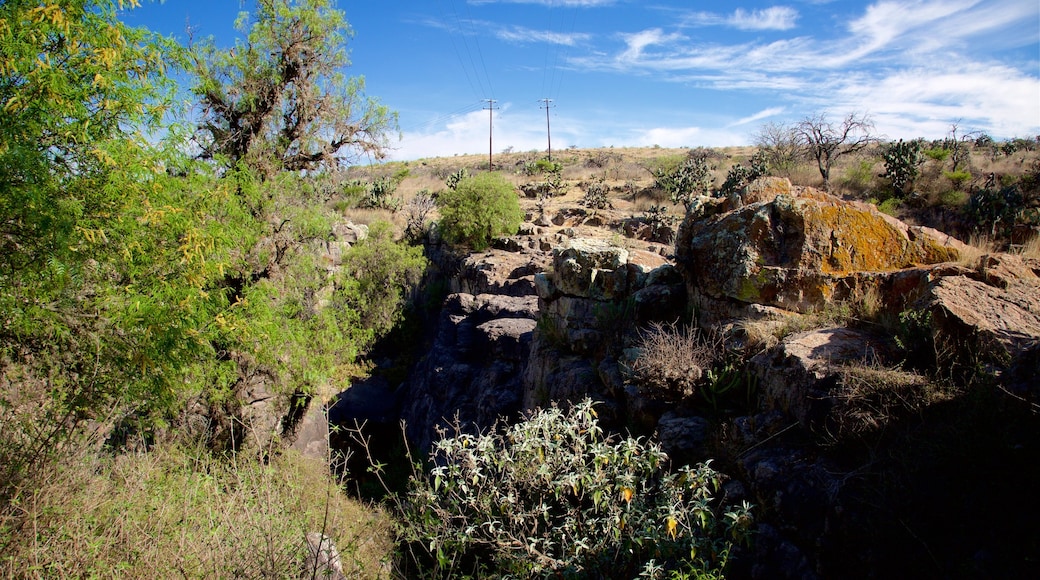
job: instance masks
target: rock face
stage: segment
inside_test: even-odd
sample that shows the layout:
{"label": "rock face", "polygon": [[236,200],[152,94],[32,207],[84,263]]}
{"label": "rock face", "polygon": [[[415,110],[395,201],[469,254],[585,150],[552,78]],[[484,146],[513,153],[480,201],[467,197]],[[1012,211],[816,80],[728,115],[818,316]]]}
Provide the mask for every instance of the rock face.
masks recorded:
{"label": "rock face", "polygon": [[617,368],[617,354],[625,333],[650,320],[673,321],[684,313],[685,295],[681,278],[672,266],[658,254],[626,250],[603,240],[577,238],[553,249],[553,270],[535,277],[541,318],[524,381],[524,407],[531,408],[547,404],[551,401],[572,401],[588,396],[618,400],[623,398],[624,386]]}
{"label": "rock face", "polygon": [[878,212],[871,206],[846,202],[811,189],[791,190],[773,184],[769,188],[752,186],[748,204],[726,211],[732,204],[725,203],[688,214],[680,229],[676,248],[677,264],[686,279],[692,296],[724,302],[773,306],[795,311],[806,311],[843,296],[861,277],[956,259],[958,243],[932,230],[910,227]]}
{"label": "rock face", "polygon": [[523,393],[521,380],[526,364],[537,317],[537,298],[533,296],[520,296],[453,294],[447,298],[441,313],[431,349],[418,365],[403,391],[401,416],[406,423],[408,438],[420,449],[427,449],[436,434],[436,428],[449,425],[457,418],[461,424],[478,429],[488,427],[501,417],[512,418],[520,412]]}
{"label": "rock face", "polygon": [[1022,393],[1028,393],[1034,398],[1040,396],[1040,386],[1037,380],[1035,354],[1040,346],[1040,261],[1005,254],[981,256],[974,268],[939,278],[930,287],[922,303],[932,315],[933,335],[938,346],[953,360],[963,362],[977,362],[1011,370],[1004,379],[1007,385]]}

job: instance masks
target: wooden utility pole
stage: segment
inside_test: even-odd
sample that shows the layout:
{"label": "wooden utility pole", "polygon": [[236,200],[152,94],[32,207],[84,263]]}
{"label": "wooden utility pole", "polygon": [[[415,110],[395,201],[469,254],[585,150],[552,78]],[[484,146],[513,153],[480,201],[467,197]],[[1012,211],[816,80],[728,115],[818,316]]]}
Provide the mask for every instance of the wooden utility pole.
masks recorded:
{"label": "wooden utility pole", "polygon": [[551,135],[550,122],[549,109],[553,107],[551,107],[552,99],[544,98],[539,101],[544,103],[544,108],[546,111],[547,137],[548,139],[548,160],[552,162],[551,147]]}
{"label": "wooden utility pole", "polygon": [[489,172],[493,170],[493,113],[495,109],[494,105],[497,101],[493,99],[484,99],[489,104],[486,108],[489,112]]}

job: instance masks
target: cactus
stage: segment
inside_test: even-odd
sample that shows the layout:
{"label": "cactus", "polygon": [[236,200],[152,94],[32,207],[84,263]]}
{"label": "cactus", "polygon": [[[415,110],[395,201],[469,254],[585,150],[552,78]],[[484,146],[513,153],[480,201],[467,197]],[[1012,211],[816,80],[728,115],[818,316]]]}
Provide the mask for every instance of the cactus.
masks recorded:
{"label": "cactus", "polygon": [[923,162],[922,153],[922,140],[916,140],[906,141],[900,140],[895,143],[889,144],[882,153],[885,167],[884,177],[888,179],[891,183],[896,197],[901,199],[906,197],[912,190],[914,182],[918,176],[920,166]]}
{"label": "cactus", "polygon": [[468,172],[464,167],[456,172],[449,175],[446,181],[446,186],[453,191],[457,189],[458,183],[469,176]]}
{"label": "cactus", "polygon": [[671,171],[659,170],[652,171],[658,186],[669,194],[673,203],[681,203],[688,209],[694,199],[709,192],[714,182],[713,172],[715,167],[709,165],[706,156],[696,155],[690,155]]}
{"label": "cactus", "polygon": [[765,153],[761,152],[757,152],[750,159],[747,165],[737,163],[729,169],[726,179],[719,193],[724,196],[735,193],[744,188],[753,181],[766,174],[768,170]]}

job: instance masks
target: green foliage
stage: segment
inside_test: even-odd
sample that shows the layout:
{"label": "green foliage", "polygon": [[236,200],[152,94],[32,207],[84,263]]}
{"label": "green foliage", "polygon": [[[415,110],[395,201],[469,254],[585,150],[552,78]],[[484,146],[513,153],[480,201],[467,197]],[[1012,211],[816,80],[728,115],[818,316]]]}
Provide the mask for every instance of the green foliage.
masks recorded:
{"label": "green foliage", "polygon": [[243,37],[231,51],[218,46],[209,38],[191,47],[191,71],[195,78],[193,92],[199,98],[202,116],[198,130],[205,157],[224,160],[229,168],[243,162],[269,176],[281,169],[296,171],[338,166],[347,156],[368,155],[381,159],[396,124],[396,116],[374,98],[364,96],[364,78],[345,78],[341,71],[350,64],[345,44],[353,34],[342,12],[328,0],[258,0],[254,14],[242,13],[236,25]]}
{"label": "green foliage", "polygon": [[922,154],[935,161],[942,163],[948,159],[950,154],[950,150],[940,147],[933,147],[922,150]]}
{"label": "green foliage", "polygon": [[871,159],[863,159],[857,164],[846,171],[842,181],[844,186],[854,190],[861,194],[869,190],[874,176],[874,161]]}
{"label": "green foliage", "polygon": [[723,184],[719,193],[722,195],[727,195],[735,193],[741,190],[758,178],[767,174],[768,170],[765,153],[758,152],[751,157],[746,165],[738,163],[734,165],[728,170],[725,182]]}
{"label": "green foliage", "polygon": [[920,165],[924,162],[921,155],[922,147],[922,140],[916,140],[906,141],[900,140],[898,142],[889,144],[881,150],[885,168],[884,176],[891,183],[896,197],[902,199],[907,197],[913,190],[914,182],[919,175]]}
{"label": "green foliage", "polygon": [[515,234],[523,220],[517,196],[511,183],[499,174],[488,172],[459,181],[455,189],[443,192],[437,200],[441,210],[441,225],[446,239],[454,243],[466,244],[477,250],[487,248],[495,237]]}
{"label": "green foliage", "polygon": [[895,198],[890,198],[883,201],[877,206],[879,211],[886,214],[894,217],[898,217],[898,213],[903,204],[902,200]]}
{"label": "green foliage", "polygon": [[468,171],[464,168],[463,168],[449,175],[446,181],[446,186],[451,190],[456,190],[460,182],[469,177],[470,177]]}
{"label": "green foliage", "polygon": [[668,571],[695,571],[706,576],[720,577],[725,569],[733,546],[748,539],[751,529],[750,505],[723,506],[716,497],[723,476],[706,464],[667,471],[668,459],[658,445],[638,439],[606,437],[598,424],[592,402],[586,399],[565,412],[556,407],[538,412],[511,427],[477,436],[457,432],[437,442],[430,456],[431,472],[411,478],[407,496],[397,503],[405,542],[407,572],[417,577],[455,577],[466,574],[482,577],[602,577],[631,578],[641,575],[662,579]]}
{"label": "green foliage", "polygon": [[696,197],[708,194],[712,187],[714,182],[713,172],[716,167],[709,165],[707,156],[698,154],[691,154],[684,158],[678,165],[671,169],[661,167],[650,170],[655,179],[655,187],[666,192],[674,203],[681,203],[688,208]]}
{"label": "green foliage", "polygon": [[964,170],[959,170],[957,171],[952,171],[944,172],[943,176],[950,180],[950,181],[957,190],[964,190],[966,184],[971,181],[973,175],[969,172]]}
{"label": "green foliage", "polygon": [[894,336],[897,346],[904,352],[908,362],[917,366],[927,367],[934,363],[935,357],[931,312],[926,310],[907,310],[900,313],[898,319],[898,325]]}

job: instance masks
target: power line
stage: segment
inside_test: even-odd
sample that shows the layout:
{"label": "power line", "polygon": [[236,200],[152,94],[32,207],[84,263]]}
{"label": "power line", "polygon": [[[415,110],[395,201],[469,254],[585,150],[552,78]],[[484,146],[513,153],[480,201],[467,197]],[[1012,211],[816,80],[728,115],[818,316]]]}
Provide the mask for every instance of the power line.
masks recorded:
{"label": "power line", "polygon": [[496,110],[495,104],[497,101],[493,99],[484,99],[489,104],[485,109],[489,111],[489,172],[493,170],[493,111]]}

